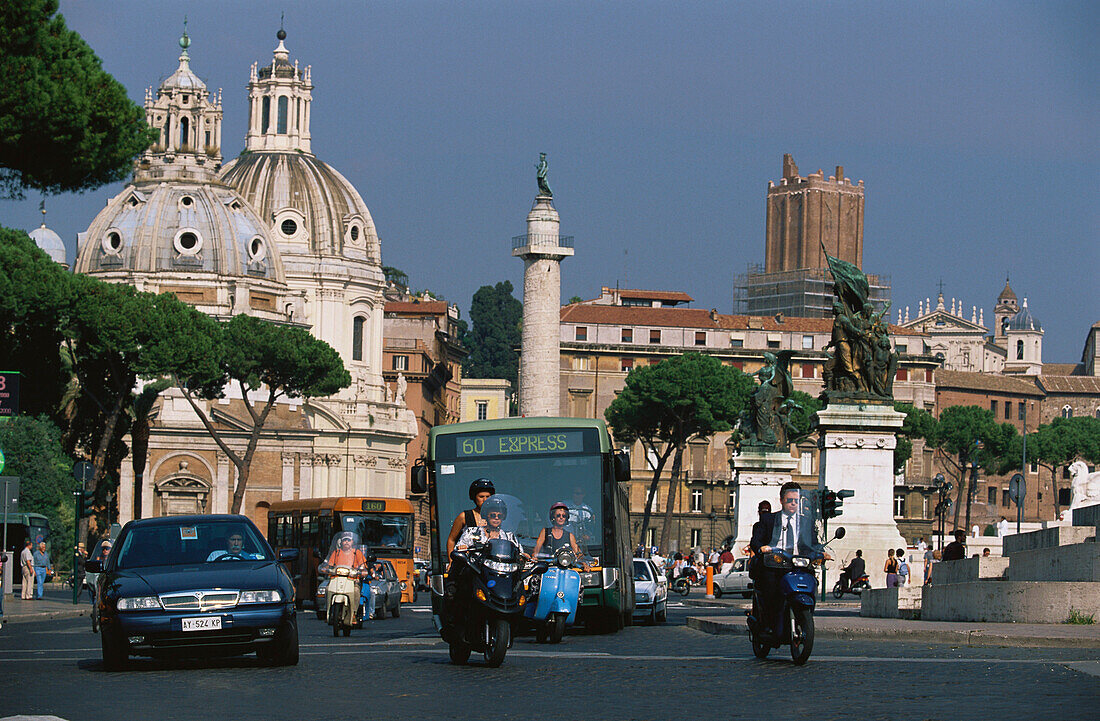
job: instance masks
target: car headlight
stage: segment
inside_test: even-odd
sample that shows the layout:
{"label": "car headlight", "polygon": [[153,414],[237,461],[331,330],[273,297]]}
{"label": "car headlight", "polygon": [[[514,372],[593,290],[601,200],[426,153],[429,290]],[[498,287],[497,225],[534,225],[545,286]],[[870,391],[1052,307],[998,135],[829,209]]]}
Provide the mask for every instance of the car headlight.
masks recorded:
{"label": "car headlight", "polygon": [[117,603],[117,607],[119,611],[158,610],[162,608],[159,598],[156,596],[144,596],[140,597],[134,597],[120,598]]}
{"label": "car headlight", "polygon": [[636,594],[636,600],[640,602],[649,602],[649,594],[645,592],[640,592]]}
{"label": "car headlight", "polygon": [[241,592],[238,603],[241,604],[266,603],[277,603],[283,600],[281,594],[278,590],[250,590]]}
{"label": "car headlight", "polygon": [[515,572],[519,567],[517,563],[509,562],[503,562],[492,560],[486,560],[483,562],[485,567],[498,573],[508,573]]}

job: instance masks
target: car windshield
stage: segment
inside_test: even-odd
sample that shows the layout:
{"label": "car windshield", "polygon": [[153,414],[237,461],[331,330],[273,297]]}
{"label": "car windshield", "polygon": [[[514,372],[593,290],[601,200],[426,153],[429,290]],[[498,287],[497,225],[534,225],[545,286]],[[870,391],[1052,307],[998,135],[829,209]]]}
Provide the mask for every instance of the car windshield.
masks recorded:
{"label": "car windshield", "polygon": [[405,552],[411,551],[411,517],[407,515],[399,515],[368,513],[344,513],[340,515],[341,530],[357,534],[362,540],[362,544],[377,552],[391,553],[400,551]]}
{"label": "car windshield", "polygon": [[468,495],[472,481],[483,478],[492,481],[497,495],[502,496],[507,506],[507,516],[500,527],[513,534],[525,552],[531,553],[540,532],[551,525],[550,507],[559,502],[565,503],[570,514],[566,527],[576,538],[583,555],[597,558],[603,555],[602,455],[593,453],[501,456],[489,457],[462,457],[439,460],[436,471],[436,487],[441,526],[449,527],[452,520],[474,506]]}
{"label": "car windshield", "polygon": [[652,581],[652,577],[647,562],[636,560],[633,562],[634,572],[634,581]]}
{"label": "car windshield", "polygon": [[270,560],[273,553],[251,524],[233,520],[202,520],[175,524],[158,523],[131,528],[123,540],[116,566],[121,569],[206,563]]}

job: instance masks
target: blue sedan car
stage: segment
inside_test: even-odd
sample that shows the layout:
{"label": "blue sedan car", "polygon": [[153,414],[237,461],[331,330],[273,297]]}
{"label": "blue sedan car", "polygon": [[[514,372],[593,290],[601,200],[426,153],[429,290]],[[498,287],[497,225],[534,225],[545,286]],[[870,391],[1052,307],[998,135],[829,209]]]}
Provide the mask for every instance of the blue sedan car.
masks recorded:
{"label": "blue sedan car", "polygon": [[241,515],[200,515],[139,519],[125,525],[106,562],[88,561],[88,572],[102,571],[97,582],[103,664],[109,670],[124,668],[130,656],[182,656],[237,655],[255,651],[260,660],[272,665],[295,665],[299,654],[293,583],[280,562],[294,560],[297,550],[284,548],[277,556],[252,522]]}

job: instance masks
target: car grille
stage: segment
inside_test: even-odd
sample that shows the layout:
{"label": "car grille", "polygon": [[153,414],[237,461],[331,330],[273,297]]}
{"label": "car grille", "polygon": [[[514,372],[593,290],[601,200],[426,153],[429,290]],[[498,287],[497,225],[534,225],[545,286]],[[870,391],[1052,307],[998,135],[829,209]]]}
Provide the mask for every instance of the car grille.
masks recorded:
{"label": "car grille", "polygon": [[223,591],[210,590],[206,591],[192,591],[163,594],[159,596],[163,608],[167,611],[207,611],[231,608],[237,605],[239,595],[239,591]]}

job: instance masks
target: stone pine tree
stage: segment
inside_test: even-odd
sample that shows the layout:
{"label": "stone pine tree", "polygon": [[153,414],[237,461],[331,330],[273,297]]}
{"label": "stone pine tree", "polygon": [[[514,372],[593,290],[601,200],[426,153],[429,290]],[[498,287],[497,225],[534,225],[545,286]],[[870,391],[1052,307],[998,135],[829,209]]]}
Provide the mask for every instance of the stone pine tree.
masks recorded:
{"label": "stone pine tree", "polygon": [[[240,513],[250,474],[250,468],[264,427],[277,401],[282,398],[329,396],[350,385],[351,379],[338,353],[330,346],[301,328],[279,325],[244,315],[239,315],[223,325],[209,325],[198,320],[191,330],[192,338],[179,340],[187,343],[186,356],[173,371],[175,382],[212,438],[236,469],[237,478],[233,493],[231,513]],[[230,445],[237,433],[217,426],[197,401],[221,398],[226,384],[233,384],[240,392],[247,415],[242,421],[248,426],[243,449]],[[204,358],[218,358],[218,370],[212,373]]]}
{"label": "stone pine tree", "polygon": [[[1054,418],[1051,423],[1040,425],[1035,432],[1029,433],[1027,439],[1027,454],[1029,461],[1034,461],[1050,472],[1054,506],[1056,515],[1060,514],[1059,479],[1067,474],[1069,465],[1080,458],[1092,464],[1100,463],[1100,419],[1087,417]],[[1022,438],[1013,444],[1010,454],[1013,469],[1019,469],[1023,457]]]}
{"label": "stone pine tree", "polygon": [[[981,467],[996,469],[1000,459],[1008,450],[1016,433],[1015,427],[1007,423],[997,423],[994,415],[989,409],[972,406],[950,406],[942,411],[929,438],[933,446],[940,450],[949,470],[958,481],[954,513],[954,527],[969,528],[971,503],[976,491],[976,468]],[[960,527],[960,516],[964,500],[966,509],[965,525]]]}
{"label": "stone pine tree", "polygon": [[463,365],[463,375],[473,378],[496,378],[509,380],[513,388],[517,389],[519,354],[516,348],[520,347],[523,305],[514,297],[512,284],[507,280],[498,283],[494,286],[482,286],[473,296],[470,312],[471,329],[466,335],[466,342],[470,352]]}
{"label": "stone pine tree", "polygon": [[0,3],[0,126],[0,197],[23,198],[27,188],[49,194],[72,191],[85,191],[125,178],[131,168],[131,160],[155,140],[156,134],[146,126],[143,109],[128,99],[125,88],[103,69],[100,60],[78,34],[67,28],[55,0],[21,0]]}
{"label": "stone pine tree", "polygon": [[928,439],[934,431],[936,424],[935,418],[927,411],[903,402],[895,402],[893,410],[906,414],[903,424],[897,435],[897,443],[893,454],[894,474],[900,474],[904,472],[906,464],[912,456],[913,445],[912,439]]}
{"label": "stone pine tree", "polygon": [[605,415],[617,442],[640,442],[649,456],[654,459],[652,479],[648,490],[639,539],[644,542],[649,525],[655,497],[663,470],[671,456],[672,466],[660,543],[660,548],[667,548],[682,464],[683,449],[690,440],[707,438],[717,432],[729,430],[746,405],[753,384],[751,378],[737,369],[723,365],[713,357],[690,353],[664,360],[656,365],[636,367],[627,377],[624,388],[606,410]]}

